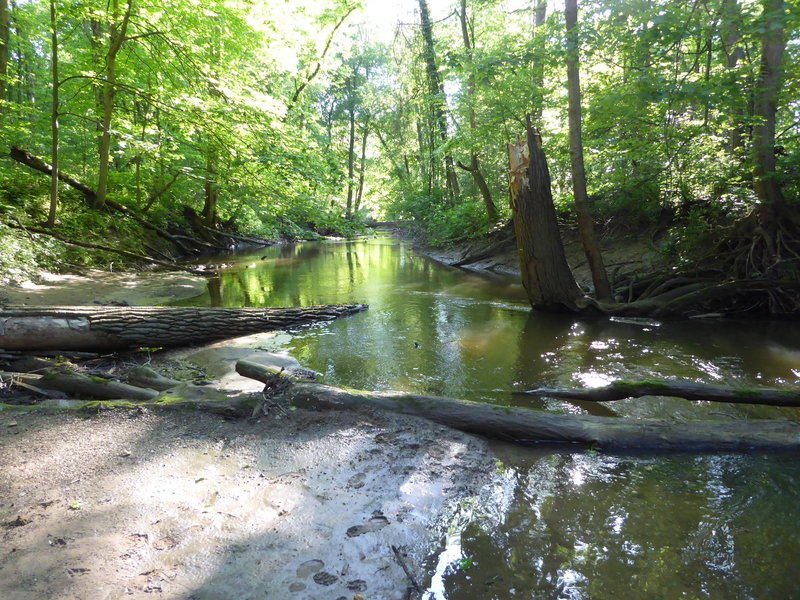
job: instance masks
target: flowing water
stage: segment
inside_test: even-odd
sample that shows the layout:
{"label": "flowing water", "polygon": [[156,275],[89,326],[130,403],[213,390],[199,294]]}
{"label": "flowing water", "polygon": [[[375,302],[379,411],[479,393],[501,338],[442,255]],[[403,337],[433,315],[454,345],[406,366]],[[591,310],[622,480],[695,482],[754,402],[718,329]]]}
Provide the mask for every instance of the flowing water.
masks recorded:
{"label": "flowing water", "polygon": [[[707,403],[660,398],[622,401],[604,405],[531,398],[514,392],[537,387],[599,385],[612,379],[675,378],[708,383],[800,387],[800,323],[762,321],[660,321],[645,319],[587,319],[530,312],[521,286],[510,279],[475,275],[434,263],[394,238],[380,237],[353,241],[313,243],[256,250],[224,259],[230,264],[202,295],[183,304],[222,306],[280,306],[356,302],[370,303],[368,311],[321,326],[301,329],[281,346],[307,367],[323,374],[325,382],[363,389],[396,389],[530,407],[556,412],[688,420],[797,417],[793,410]],[[434,576],[426,597],[441,599],[582,598],[799,598],[800,586],[793,564],[800,551],[799,461],[792,455],[610,455],[495,445],[498,462],[493,485],[482,497],[461,503],[429,565]]]}

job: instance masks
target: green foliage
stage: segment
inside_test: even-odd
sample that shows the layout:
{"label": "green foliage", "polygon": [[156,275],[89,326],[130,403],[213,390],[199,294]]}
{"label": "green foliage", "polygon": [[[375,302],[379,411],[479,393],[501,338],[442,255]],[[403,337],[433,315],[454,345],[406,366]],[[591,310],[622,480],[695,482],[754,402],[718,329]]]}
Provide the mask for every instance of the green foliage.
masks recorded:
{"label": "green foliage", "polygon": [[64,248],[62,244],[52,239],[34,239],[22,231],[12,229],[0,223],[0,284],[5,285],[25,282],[35,279],[42,268],[56,270],[64,266],[63,255]]}
{"label": "green foliage", "polygon": [[[374,39],[376,29],[353,2],[342,0],[284,3],[167,0],[154,4],[133,3],[128,35],[116,57],[109,196],[167,228],[184,227],[183,207],[200,212],[216,197],[213,210],[221,221],[233,220],[240,231],[271,238],[358,234],[364,218],[415,219],[438,244],[481,234],[491,226],[473,178],[466,170],[454,169],[460,195],[447,188],[444,166],[449,159],[469,166],[474,155],[502,219],[507,217],[507,144],[524,132],[528,112],[542,132],[559,212],[570,218],[572,206],[566,106],[563,15],[552,8],[543,23],[532,28],[534,6],[511,11],[497,0],[468,0],[466,7],[471,49],[465,46],[459,18],[460,1],[432,20],[437,72],[445,87],[446,132],[435,110],[443,98],[430,90],[419,24],[402,23],[391,39]],[[764,26],[759,1],[689,3],[613,0],[581,4],[580,27],[584,154],[589,192],[597,220],[622,219],[637,228],[661,223],[666,214],[687,218],[688,229],[674,233],[678,255],[719,223],[715,211],[744,212],[753,206],[749,133],[755,123],[751,105]],[[128,5],[89,0],[78,3],[57,2],[61,60],[60,169],[95,187],[98,176],[99,95],[108,76],[110,33]],[[8,94],[3,106],[0,146],[20,145],[44,158],[50,155],[50,74],[49,1],[34,0],[13,4]],[[800,132],[796,113],[800,81],[797,10],[786,12],[788,36],[778,116],[779,169],[789,203],[800,201]],[[0,215],[42,221],[46,217],[47,179],[7,160],[0,162]],[[94,214],[63,188],[57,227],[70,236],[137,240],[141,235],[125,221]],[[120,261],[60,247],[58,260],[47,247],[21,251],[21,236],[5,242],[20,266],[33,262],[85,265]],[[144,251],[142,239],[132,249]]]}

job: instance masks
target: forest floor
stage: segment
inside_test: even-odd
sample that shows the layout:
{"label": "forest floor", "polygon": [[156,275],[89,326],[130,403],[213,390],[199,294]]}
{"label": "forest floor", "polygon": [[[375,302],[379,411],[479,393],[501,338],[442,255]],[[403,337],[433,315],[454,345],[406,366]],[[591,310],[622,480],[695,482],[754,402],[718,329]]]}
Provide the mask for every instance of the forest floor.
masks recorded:
{"label": "forest floor", "polygon": [[[0,412],[0,597],[5,600],[155,598],[211,600],[236,598],[339,599],[399,599],[419,597],[406,570],[424,588],[448,528],[461,503],[481,493],[496,470],[494,455],[485,441],[417,418],[384,413],[274,409],[256,419],[229,420],[212,413],[142,409],[100,411],[92,416],[74,411]],[[262,385],[234,374],[235,360],[244,359],[270,364],[297,364],[291,357],[265,351],[280,333],[270,333],[167,354],[161,361],[154,356],[151,366],[175,377],[182,366],[200,373],[211,385],[190,385],[193,393],[206,397],[221,393],[258,393]],[[104,303],[115,300],[119,287],[102,278],[97,282],[69,279],[13,300],[42,304],[62,304],[73,293]],[[182,278],[158,291],[154,280],[146,294],[166,297],[188,292]]]}

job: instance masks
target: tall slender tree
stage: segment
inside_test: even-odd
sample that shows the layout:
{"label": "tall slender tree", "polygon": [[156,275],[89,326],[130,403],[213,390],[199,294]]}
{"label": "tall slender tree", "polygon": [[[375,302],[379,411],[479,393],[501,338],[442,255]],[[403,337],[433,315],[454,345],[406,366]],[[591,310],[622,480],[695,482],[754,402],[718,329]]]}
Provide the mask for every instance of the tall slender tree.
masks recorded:
{"label": "tall slender tree", "polygon": [[117,70],[116,63],[118,54],[126,38],[133,7],[134,0],[128,0],[123,12],[120,11],[119,0],[111,0],[111,10],[109,16],[108,44],[103,72],[102,99],[101,132],[99,155],[99,171],[97,188],[94,204],[95,208],[101,208],[105,205],[108,189],[108,180],[110,165],[111,128],[115,104],[115,97],[117,90]]}
{"label": "tall slender tree", "polygon": [[51,57],[52,93],[51,124],[51,161],[52,171],[51,176],[49,214],[46,226],[53,228],[55,224],[58,202],[59,180],[59,89],[60,85],[59,78],[58,36],[58,26],[56,0],[50,0]]}
{"label": "tall slender tree", "polygon": [[[440,76],[437,63],[433,34],[433,29],[427,0],[418,0],[420,11],[421,30],[423,41],[423,57],[425,62],[429,89],[429,94],[435,125],[438,129],[438,136],[442,145],[446,145],[449,139],[448,126],[447,106],[443,83]],[[451,152],[448,150],[444,152],[445,171],[447,188],[451,201],[455,200],[460,194],[458,179],[455,171],[454,162]]]}
{"label": "tall slender tree", "polygon": [[601,300],[612,300],[612,295],[599,246],[595,233],[587,192],[582,135],[582,120],[580,74],[578,63],[579,57],[579,40],[577,26],[577,0],[565,0],[565,13],[567,32],[567,62],[569,134],[572,182],[580,236],[584,251],[588,261],[595,290],[596,297]]}
{"label": "tall slender tree", "polygon": [[497,221],[498,215],[496,207],[493,201],[490,189],[482,173],[478,153],[475,147],[476,141],[474,137],[477,128],[475,104],[476,85],[474,71],[474,65],[473,38],[470,34],[466,0],[461,0],[459,16],[463,41],[467,60],[467,90],[468,116],[470,131],[473,137],[471,141],[470,162],[468,166],[458,162],[459,166],[471,174],[476,185],[481,193],[488,217],[493,222]]}
{"label": "tall slender tree", "polygon": [[10,44],[10,16],[8,0],[0,0],[0,127],[5,111],[5,104],[8,86],[9,42]]}
{"label": "tall slender tree", "polygon": [[753,151],[753,181],[754,189],[762,205],[762,214],[765,222],[772,230],[775,225],[774,221],[785,213],[786,205],[781,185],[778,179],[776,169],[775,139],[777,104],[782,82],[782,70],[783,57],[786,45],[785,36],[785,7],[784,0],[763,0],[763,22],[762,30],[760,68],[756,86],[754,104]]}
{"label": "tall slender tree", "polygon": [[[543,111],[543,104],[542,91],[543,93],[545,67],[542,52],[539,52],[534,55],[531,73],[531,81],[534,93],[531,111],[531,117],[535,127],[541,127],[541,123]],[[534,15],[533,28],[533,34],[534,40],[539,45],[537,46],[541,51],[541,44],[538,38],[542,38],[541,32],[545,23],[547,11],[547,0],[535,0],[533,11]]]}

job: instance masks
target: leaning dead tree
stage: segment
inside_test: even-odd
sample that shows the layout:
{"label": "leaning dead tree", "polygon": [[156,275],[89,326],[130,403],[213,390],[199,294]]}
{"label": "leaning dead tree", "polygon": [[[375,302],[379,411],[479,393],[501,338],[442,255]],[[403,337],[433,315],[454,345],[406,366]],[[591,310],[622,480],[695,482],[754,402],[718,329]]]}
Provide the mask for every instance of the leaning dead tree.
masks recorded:
{"label": "leaning dead tree", "polygon": [[537,309],[579,311],[589,306],[589,301],[578,286],[567,262],[553,202],[549,170],[543,153],[540,134],[531,127],[525,139],[509,146],[511,208],[519,253],[522,281],[532,306]]}
{"label": "leaning dead tree", "polygon": [[738,421],[703,421],[680,423],[657,420],[643,420],[585,415],[558,415],[530,409],[495,405],[448,398],[423,396],[401,392],[371,392],[337,388],[317,383],[287,378],[275,369],[247,361],[239,361],[235,367],[240,375],[260,381],[266,385],[265,395],[271,392],[270,401],[280,401],[303,407],[322,407],[383,410],[421,417],[460,430],[492,438],[525,445],[548,444],[570,444],[612,451],[628,451],[635,450],[688,452],[705,451],[800,450],[800,423],[782,420]]}
{"label": "leaning dead tree", "polygon": [[344,304],[286,308],[131,307],[109,307],[81,306],[5,307],[0,310],[0,350],[120,350],[141,347],[171,347],[195,344],[295,326],[314,322],[331,320],[365,310],[366,304]]}
{"label": "leaning dead tree", "polygon": [[[774,313],[791,313],[800,307],[797,292],[800,288],[800,279],[787,269],[760,273],[758,277],[748,272],[729,277],[716,271],[670,272],[639,279],[632,279],[616,291],[618,296],[627,297],[629,302],[603,302],[585,295],[579,288],[567,263],[552,198],[550,175],[538,132],[529,127],[526,138],[509,145],[511,205],[523,284],[533,308],[593,314],[666,316],[699,314],[713,312],[745,312],[765,307]],[[800,258],[792,258],[800,267]]]}

